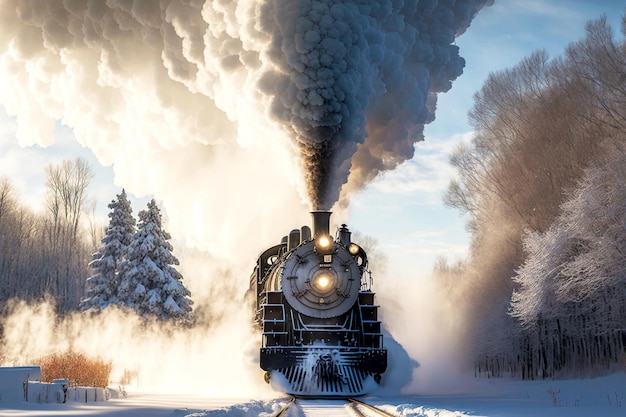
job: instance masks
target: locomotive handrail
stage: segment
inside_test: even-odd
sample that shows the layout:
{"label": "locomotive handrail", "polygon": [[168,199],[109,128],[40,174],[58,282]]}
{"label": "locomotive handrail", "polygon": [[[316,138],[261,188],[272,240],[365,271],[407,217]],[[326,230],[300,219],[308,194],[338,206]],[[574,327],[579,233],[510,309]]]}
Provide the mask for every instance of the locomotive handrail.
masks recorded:
{"label": "locomotive handrail", "polygon": [[300,330],[313,331],[326,331],[330,329],[343,330],[350,332],[353,331],[359,331],[357,330],[346,329],[345,326],[340,325],[336,324],[316,324],[314,325],[306,325]]}
{"label": "locomotive handrail", "polygon": [[373,282],[372,271],[368,269],[363,269],[361,275],[360,280],[361,288],[360,286],[360,291],[365,292],[369,292],[373,286]]}

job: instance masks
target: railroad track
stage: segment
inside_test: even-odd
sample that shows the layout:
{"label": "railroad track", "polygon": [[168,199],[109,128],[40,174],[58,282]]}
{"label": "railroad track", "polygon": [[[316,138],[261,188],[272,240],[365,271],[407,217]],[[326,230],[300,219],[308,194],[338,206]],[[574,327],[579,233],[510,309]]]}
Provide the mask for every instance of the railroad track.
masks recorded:
{"label": "railroad track", "polygon": [[282,409],[273,414],[272,417],[287,417],[287,412],[290,408],[291,407],[295,405],[296,398],[295,397],[291,397],[291,401],[285,405]]}
{"label": "railroad track", "polygon": [[396,417],[395,415],[391,414],[371,405],[355,399],[349,399],[349,406],[360,416],[366,416],[358,407],[368,410],[370,416],[372,412],[376,415],[386,417]]}
{"label": "railroad track", "polygon": [[[395,416],[371,405],[355,399],[341,400],[305,400],[292,397],[291,401],[271,417],[287,417],[293,415],[301,415],[305,417],[355,417],[370,417],[374,416],[391,417]],[[293,408],[299,408],[301,414],[289,414]]]}

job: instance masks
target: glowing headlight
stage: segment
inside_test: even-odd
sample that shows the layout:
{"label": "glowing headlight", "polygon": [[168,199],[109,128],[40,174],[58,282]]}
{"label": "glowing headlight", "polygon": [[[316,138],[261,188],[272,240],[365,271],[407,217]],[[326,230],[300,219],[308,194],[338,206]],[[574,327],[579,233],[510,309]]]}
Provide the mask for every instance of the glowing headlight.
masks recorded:
{"label": "glowing headlight", "polygon": [[349,249],[350,254],[355,255],[359,253],[360,249],[360,247],[356,244],[352,243],[354,244],[350,244]]}
{"label": "glowing headlight", "polygon": [[329,237],[325,236],[321,236],[318,240],[318,244],[320,248],[325,249],[329,248],[331,241]]}
{"label": "glowing headlight", "polygon": [[326,275],[323,274],[318,276],[314,279],[313,285],[319,290],[322,291],[326,291],[330,285],[331,283],[331,279]]}

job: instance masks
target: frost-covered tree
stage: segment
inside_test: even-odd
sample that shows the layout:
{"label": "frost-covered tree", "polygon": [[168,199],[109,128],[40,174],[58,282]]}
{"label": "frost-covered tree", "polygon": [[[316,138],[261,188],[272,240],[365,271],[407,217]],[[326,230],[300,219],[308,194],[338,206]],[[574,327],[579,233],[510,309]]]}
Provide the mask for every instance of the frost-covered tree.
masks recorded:
{"label": "frost-covered tree", "polygon": [[527,334],[526,350],[520,357],[532,367],[530,376],[551,376],[563,369],[570,371],[619,363],[623,359],[626,317],[626,183],[626,153],[622,146],[617,146],[599,166],[589,169],[573,195],[562,207],[562,213],[555,225],[544,233],[532,233],[525,238],[525,245],[528,257],[515,278],[521,287],[513,294],[512,315],[520,320]]}
{"label": "frost-covered tree", "polygon": [[[554,300],[560,293],[579,294],[579,288],[592,288],[598,281],[588,281],[592,259],[617,262],[618,249],[609,251],[608,238],[590,242],[581,232],[559,223],[564,205],[590,168],[600,166],[610,143],[623,143],[626,124],[626,44],[615,38],[604,17],[587,25],[584,39],[569,46],[561,57],[550,59],[545,51],[537,51],[512,68],[491,74],[477,95],[469,117],[474,130],[473,139],[453,152],[451,162],[458,172],[446,195],[446,203],[468,214],[471,243],[462,274],[442,274],[437,284],[444,288],[452,288],[448,295],[454,320],[453,334],[458,335],[467,361],[472,361],[482,369],[501,370],[500,361],[494,361],[494,346],[508,346],[508,327],[512,318],[502,306],[509,303],[519,282],[511,279],[523,265],[525,291],[515,296],[519,315],[513,324],[527,324],[531,327],[517,328],[523,335],[519,345],[521,350],[537,349],[546,354],[559,351],[558,338],[564,323],[550,319],[557,310],[599,305],[573,301],[567,304]],[[550,376],[552,371],[561,365],[544,356],[534,354],[527,362],[533,369],[524,376]],[[519,350],[500,350],[513,364],[519,356]],[[603,252],[588,252],[585,245],[598,246],[602,242]],[[600,279],[604,267],[597,263],[598,269],[592,271]],[[559,267],[564,260],[571,266],[569,272]],[[559,286],[566,282],[575,292]],[[548,333],[556,336],[549,339],[540,336]],[[571,256],[579,261],[570,264]],[[570,279],[562,279],[567,272]],[[576,257],[584,252],[590,255]]]}
{"label": "frost-covered tree", "polygon": [[124,189],[122,193],[117,195],[117,199],[112,201],[108,206],[111,210],[108,215],[110,219],[105,236],[101,241],[102,245],[93,256],[89,265],[96,273],[87,279],[87,291],[86,296],[81,302],[80,307],[82,311],[90,310],[99,311],[110,305],[118,303],[117,293],[120,282],[118,271],[121,263],[125,258],[135,230],[135,220],[132,214],[131,204]]}
{"label": "frost-covered tree", "polygon": [[172,236],[162,228],[162,218],[157,203],[153,200],[148,203],[147,210],[139,212],[138,230],[135,234],[129,248],[128,259],[121,264],[120,273],[122,278],[118,294],[120,303],[136,311],[145,318],[185,320],[189,317],[192,309],[191,305],[190,292],[182,283],[183,276],[171,265],[178,265],[180,261],[172,254],[173,246],[168,241]]}

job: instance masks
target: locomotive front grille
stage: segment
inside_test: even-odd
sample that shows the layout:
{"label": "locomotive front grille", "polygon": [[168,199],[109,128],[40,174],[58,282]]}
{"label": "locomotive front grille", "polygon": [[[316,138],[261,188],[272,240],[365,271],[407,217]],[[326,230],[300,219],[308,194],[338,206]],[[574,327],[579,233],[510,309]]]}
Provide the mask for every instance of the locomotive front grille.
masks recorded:
{"label": "locomotive front grille", "polygon": [[348,396],[361,395],[370,390],[374,380],[373,375],[384,372],[386,365],[386,350],[380,349],[343,350],[330,347],[319,347],[303,349],[297,349],[286,347],[276,347],[261,349],[261,362],[262,368],[273,373],[278,371],[287,381],[290,394],[305,396],[329,395],[342,396]]}
{"label": "locomotive front grille", "polygon": [[291,389],[290,394],[305,396],[330,395],[355,396],[365,393],[364,384],[367,378],[370,374],[361,369],[346,365],[338,365],[339,377],[334,379],[322,378],[317,377],[314,370],[301,367],[282,368],[278,370],[287,380]]}

